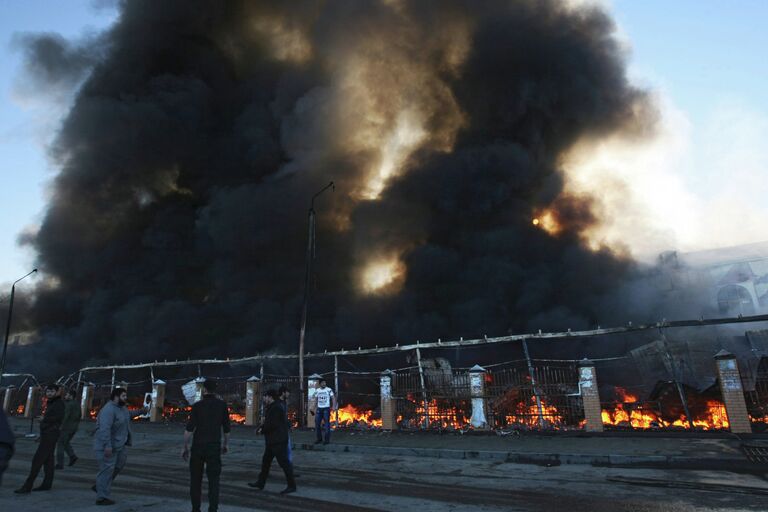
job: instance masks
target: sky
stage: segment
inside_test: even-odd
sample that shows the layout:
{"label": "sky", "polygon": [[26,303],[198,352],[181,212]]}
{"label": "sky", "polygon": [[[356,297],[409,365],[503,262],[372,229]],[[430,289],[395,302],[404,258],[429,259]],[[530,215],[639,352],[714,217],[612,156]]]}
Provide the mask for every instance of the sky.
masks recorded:
{"label": "sky", "polygon": [[[636,224],[635,213],[649,223],[649,232],[658,233],[658,237],[642,235],[627,241],[639,256],[670,248],[692,250],[768,239],[768,180],[764,179],[768,164],[768,86],[768,61],[765,57],[768,35],[763,26],[768,16],[768,2],[761,0],[672,0],[603,0],[617,20],[619,33],[629,52],[629,73],[632,81],[653,91],[662,112],[662,127],[658,138],[642,147],[629,149],[608,144],[593,153],[600,155],[574,171],[574,187],[605,171],[625,177],[635,195],[631,208],[624,199],[615,225],[606,227],[605,238],[627,239]],[[76,38],[107,27],[116,17],[110,0],[0,0],[0,289],[34,268],[34,255],[18,246],[18,235],[26,230],[34,230],[44,211],[48,185],[57,171],[46,156],[46,149],[72,97],[60,94],[42,96],[25,87],[19,39],[24,33],[53,32]]]}

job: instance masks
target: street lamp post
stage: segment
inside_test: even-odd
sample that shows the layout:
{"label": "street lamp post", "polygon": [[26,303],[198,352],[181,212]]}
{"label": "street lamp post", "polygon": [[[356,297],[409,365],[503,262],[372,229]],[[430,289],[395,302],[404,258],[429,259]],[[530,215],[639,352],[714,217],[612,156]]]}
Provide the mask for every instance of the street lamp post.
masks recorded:
{"label": "street lamp post", "polygon": [[32,271],[15,281],[12,286],[11,293],[9,301],[8,312],[4,342],[2,353],[2,357],[0,360],[0,385],[2,382],[2,378],[6,362],[7,347],[8,347],[11,324],[13,307],[15,292],[15,285],[32,274],[37,272],[37,269],[33,269]]}
{"label": "street lamp post", "polygon": [[305,403],[304,374],[304,347],[308,306],[310,294],[310,287],[312,267],[312,261],[314,257],[315,249],[315,218],[314,203],[315,199],[329,188],[335,191],[335,186],[333,180],[327,185],[313,196],[308,213],[309,230],[306,257],[305,279],[299,342],[299,373],[300,397],[299,426],[303,427],[305,423],[305,411],[306,407]]}

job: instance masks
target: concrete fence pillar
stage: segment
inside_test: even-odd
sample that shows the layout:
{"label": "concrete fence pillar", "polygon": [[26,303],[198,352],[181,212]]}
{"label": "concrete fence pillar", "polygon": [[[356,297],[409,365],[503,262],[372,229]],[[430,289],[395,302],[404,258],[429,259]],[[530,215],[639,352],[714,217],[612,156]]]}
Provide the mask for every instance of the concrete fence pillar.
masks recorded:
{"label": "concrete fence pillar", "polygon": [[2,410],[8,414],[12,412],[11,410],[13,405],[13,399],[15,392],[14,386],[7,386],[4,391],[2,403]]}
{"label": "concrete fence pillar", "polygon": [[166,382],[162,380],[156,380],[152,386],[150,413],[149,422],[157,422],[162,420],[163,416],[166,388]]}
{"label": "concrete fence pillar", "polygon": [[715,355],[716,368],[722,396],[726,411],[731,433],[752,433],[751,424],[747,410],[741,378],[736,359],[734,355],[724,350],[722,350]]}
{"label": "concrete fence pillar", "polygon": [[245,425],[254,426],[259,424],[260,417],[261,395],[261,381],[257,376],[253,376],[246,380],[246,402]]}
{"label": "concrete fence pillar", "polygon": [[316,390],[320,380],[322,377],[318,374],[312,374],[307,379],[307,403],[306,401],[307,410],[305,415],[306,419],[306,427],[314,428],[315,424],[315,416],[309,413]]}
{"label": "concrete fence pillar", "polygon": [[602,414],[597,380],[595,367],[593,362],[585,358],[579,362],[579,389],[582,401],[585,419],[585,430],[589,432],[602,432],[604,429],[602,421]]}
{"label": "concrete fence pillar", "polygon": [[41,388],[38,386],[30,386],[28,390],[27,399],[25,408],[24,413],[24,418],[31,418],[33,414],[39,403]]}
{"label": "concrete fence pillar", "polygon": [[397,428],[396,417],[396,402],[392,395],[392,378],[393,372],[386,370],[380,375],[380,405],[383,430],[394,430]]}
{"label": "concrete fence pillar", "polygon": [[91,384],[84,384],[82,388],[81,399],[80,403],[81,411],[81,419],[85,421],[90,419],[90,412],[93,404],[94,386]]}
{"label": "concrete fence pillar", "polygon": [[471,424],[475,429],[484,430],[489,428],[486,413],[485,380],[486,374],[486,370],[482,367],[476,364],[469,370],[470,390],[472,409]]}

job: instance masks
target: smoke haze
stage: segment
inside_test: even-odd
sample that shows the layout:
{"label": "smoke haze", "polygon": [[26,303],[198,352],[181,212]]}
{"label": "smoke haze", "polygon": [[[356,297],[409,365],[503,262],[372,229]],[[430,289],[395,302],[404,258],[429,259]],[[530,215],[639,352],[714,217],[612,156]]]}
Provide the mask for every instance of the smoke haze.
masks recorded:
{"label": "smoke haze", "polygon": [[646,93],[629,85],[613,21],[598,7],[554,1],[434,1],[232,2],[138,0],[121,3],[119,19],[107,32],[72,43],[54,35],[24,36],[29,68],[37,86],[81,83],[50,152],[59,169],[40,230],[21,239],[36,252],[44,280],[19,322],[35,336],[11,363],[38,367],[43,356],[60,374],[87,362],[145,360],[193,356],[231,357],[265,351],[292,351],[298,337],[309,200],[332,179],[338,187],[317,199],[318,232],[307,350],[547,329],[576,329],[658,317],[634,282],[639,269],[618,242],[606,247],[588,236],[600,223],[594,193],[566,187],[562,160],[580,142],[614,136],[635,139],[647,136],[657,123],[654,105]]}

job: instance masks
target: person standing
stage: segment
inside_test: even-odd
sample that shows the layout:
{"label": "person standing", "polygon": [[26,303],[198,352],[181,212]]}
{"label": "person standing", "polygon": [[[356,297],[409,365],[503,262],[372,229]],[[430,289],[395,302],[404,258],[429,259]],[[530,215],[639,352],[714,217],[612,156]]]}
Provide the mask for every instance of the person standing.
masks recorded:
{"label": "person standing", "polygon": [[15,437],[11,429],[4,411],[0,407],[0,485],[2,481],[2,476],[6,469],[7,469],[14,452],[15,444]]}
{"label": "person standing", "polygon": [[[27,494],[33,491],[43,491],[51,489],[54,476],[54,465],[55,449],[60,433],[61,424],[64,417],[65,407],[60,396],[60,387],[56,384],[51,384],[46,387],[46,407],[40,426],[40,435],[38,447],[33,457],[29,475],[23,486],[13,492],[20,494]],[[44,473],[44,479],[41,485],[33,489],[33,484],[42,466]]]}
{"label": "person standing", "polygon": [[279,393],[272,389],[265,392],[263,399],[266,406],[265,419],[259,431],[265,435],[265,446],[261,470],[257,482],[247,484],[252,488],[263,489],[269,474],[272,460],[276,458],[286,477],[287,487],[279,494],[288,494],[296,491],[296,485],[292,465],[288,458],[288,438],[287,417],[279,399]]}
{"label": "person standing", "polygon": [[315,391],[310,412],[315,415],[315,426],[316,440],[315,444],[329,444],[330,440],[330,426],[331,408],[336,409],[337,405],[336,399],[333,390],[326,385],[326,380],[322,377],[318,383],[318,387]]}
{"label": "person standing", "polygon": [[[230,431],[230,424],[229,413],[226,403],[215,395],[217,386],[215,381],[207,378],[203,384],[205,391],[202,399],[194,404],[191,411],[184,435],[184,447],[182,451],[182,458],[190,463],[190,493],[193,512],[201,512],[201,502],[203,471],[205,470],[208,480],[208,492],[209,512],[217,512],[219,500],[219,484],[222,465],[220,456],[227,453]],[[189,446],[190,439],[192,439],[191,456]],[[221,438],[223,430],[224,441],[222,446]]]}
{"label": "person standing", "polygon": [[99,468],[94,489],[97,493],[96,505],[111,505],[116,503],[110,497],[111,486],[114,479],[125,466],[127,459],[126,447],[131,445],[131,433],[130,429],[131,415],[126,406],[127,400],[127,391],[122,388],[116,388],[111,391],[110,400],[100,411],[97,418],[97,428],[94,439],[93,449]]}
{"label": "person standing", "polygon": [[70,389],[66,389],[64,397],[65,410],[61,428],[61,432],[58,440],[56,457],[57,459],[56,469],[63,469],[64,453],[68,454],[69,462],[68,466],[73,466],[78,459],[70,443],[72,439],[78,430],[81,418],[81,413],[80,404],[74,398],[74,392]]}

